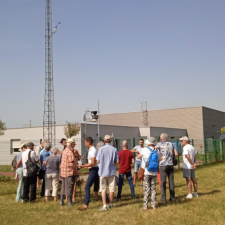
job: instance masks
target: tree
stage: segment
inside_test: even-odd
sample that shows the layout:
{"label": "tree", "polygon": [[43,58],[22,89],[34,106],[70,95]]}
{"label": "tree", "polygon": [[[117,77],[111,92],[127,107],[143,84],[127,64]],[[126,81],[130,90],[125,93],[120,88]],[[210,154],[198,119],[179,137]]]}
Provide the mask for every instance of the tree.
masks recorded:
{"label": "tree", "polygon": [[75,122],[76,123],[72,123],[67,121],[66,123],[68,124],[64,127],[64,133],[67,138],[70,138],[77,135],[77,133],[78,135],[80,131],[80,127],[79,124]]}
{"label": "tree", "polygon": [[224,134],[225,132],[225,127],[221,128],[221,134]]}
{"label": "tree", "polygon": [[0,119],[0,135],[4,135],[4,131],[6,130],[6,126],[4,122]]}

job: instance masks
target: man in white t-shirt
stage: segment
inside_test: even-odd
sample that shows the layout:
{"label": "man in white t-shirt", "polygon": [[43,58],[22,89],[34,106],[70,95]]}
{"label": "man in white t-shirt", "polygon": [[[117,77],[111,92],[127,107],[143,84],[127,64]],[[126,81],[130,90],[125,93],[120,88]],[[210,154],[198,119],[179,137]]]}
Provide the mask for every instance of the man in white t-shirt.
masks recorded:
{"label": "man in white t-shirt", "polygon": [[142,163],[141,167],[144,168],[145,168],[144,175],[144,180],[143,184],[144,188],[144,205],[142,209],[143,210],[147,210],[148,208],[148,204],[150,192],[151,190],[151,207],[154,209],[156,209],[156,182],[157,172],[155,172],[147,170],[146,166],[145,165],[149,158],[152,153],[150,152],[152,151],[156,152],[159,154],[157,149],[155,149],[155,138],[153,137],[149,137],[145,142],[146,145],[148,145],[148,147],[144,147],[141,152],[137,157],[139,159],[143,158],[142,159]]}
{"label": "man in white t-shirt", "polygon": [[[136,184],[136,178],[137,180],[139,170],[141,166],[142,160],[138,158],[137,159],[138,153],[139,155],[144,147],[144,140],[142,139],[139,140],[139,145],[136,146],[130,151],[136,153],[135,161],[134,170],[134,179],[133,184],[135,188]],[[141,186],[143,186],[143,180],[141,180]]]}
{"label": "man in white t-shirt", "polygon": [[[189,194],[185,197],[188,199],[192,199],[194,197],[198,197],[197,190],[197,182],[195,178],[195,173],[197,157],[195,150],[193,146],[189,144],[189,138],[185,136],[180,139],[181,140],[181,144],[184,146],[183,149],[183,177],[186,178],[187,185]],[[192,182],[195,190],[194,194],[192,194]]]}
{"label": "man in white t-shirt", "polygon": [[80,210],[86,210],[88,207],[90,200],[90,190],[93,184],[94,184],[94,187],[95,197],[97,201],[98,195],[99,184],[99,180],[98,169],[99,171],[98,165],[96,160],[97,152],[96,148],[93,145],[93,140],[91,137],[87,137],[86,139],[85,137],[85,144],[88,149],[88,164],[77,166],[80,168],[88,168],[89,170],[89,174],[85,187],[85,204],[77,209]]}
{"label": "man in white t-shirt", "polygon": [[[26,203],[27,201],[31,202],[35,202],[36,198],[36,191],[37,175],[32,176],[28,176],[27,174],[27,170],[26,163],[28,159],[29,153],[30,152],[31,152],[30,156],[33,162],[37,163],[39,160],[35,152],[34,151],[34,147],[35,145],[31,142],[30,142],[26,144],[27,150],[23,152],[23,153],[21,157],[17,163],[17,169],[21,164],[22,162],[23,166],[23,178],[24,186],[23,199]],[[29,197],[29,190],[31,187],[31,191],[30,198]]]}

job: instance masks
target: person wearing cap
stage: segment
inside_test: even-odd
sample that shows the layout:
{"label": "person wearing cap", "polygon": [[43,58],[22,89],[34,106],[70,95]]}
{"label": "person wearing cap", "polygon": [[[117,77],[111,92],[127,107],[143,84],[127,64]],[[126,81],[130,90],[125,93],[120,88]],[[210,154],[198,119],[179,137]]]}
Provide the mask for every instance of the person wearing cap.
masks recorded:
{"label": "person wearing cap", "polygon": [[[134,171],[134,186],[136,186],[136,180],[138,176],[138,172],[141,166],[141,159],[138,159],[137,157],[140,152],[141,154],[141,151],[144,147],[144,140],[142,139],[139,140],[139,145],[136,146],[130,151],[133,152],[136,154],[135,162]],[[143,186],[143,180],[141,180],[141,186]]]}
{"label": "person wearing cap", "polygon": [[[26,202],[35,202],[36,198],[36,189],[37,175],[32,176],[28,176],[27,172],[26,163],[28,159],[29,152],[31,152],[30,156],[32,161],[36,163],[40,162],[35,152],[34,151],[34,147],[35,145],[31,142],[30,142],[26,144],[27,149],[22,154],[22,155],[17,164],[17,168],[19,168],[22,163],[23,167],[23,180],[24,186],[23,197],[23,201]],[[29,195],[29,190],[31,189],[30,198]]]}
{"label": "person wearing cap", "polygon": [[[198,185],[195,176],[195,170],[197,166],[196,161],[197,161],[197,157],[195,149],[192,145],[189,144],[189,138],[186,136],[185,136],[180,139],[181,143],[184,147],[183,148],[183,178],[185,178],[186,179],[188,191],[189,193],[186,197],[186,199],[191,199],[194,197],[198,197],[197,191],[197,187]],[[195,191],[193,195],[192,193],[192,182]]]}
{"label": "person wearing cap", "polygon": [[169,180],[170,201],[174,201],[175,199],[175,193],[174,176],[173,157],[176,156],[177,156],[177,152],[174,147],[174,145],[170,142],[166,141],[168,140],[168,136],[166,133],[162,133],[160,136],[160,138],[161,142],[156,145],[156,147],[159,151],[159,157],[160,155],[159,162],[160,169],[161,189],[161,203],[166,203],[166,180],[167,176]]}
{"label": "person wearing cap", "polygon": [[41,151],[40,156],[39,155],[41,165],[41,169],[39,173],[40,174],[39,178],[42,179],[43,179],[41,193],[41,197],[44,198],[45,196],[45,176],[46,168],[43,162],[46,161],[46,158],[52,155],[50,150],[52,146],[51,145],[50,143],[45,143],[44,145],[44,149]]}
{"label": "person wearing cap", "polygon": [[141,167],[144,168],[145,168],[144,175],[144,180],[143,184],[144,188],[144,197],[143,201],[144,203],[142,209],[143,210],[147,210],[148,208],[148,204],[150,192],[151,190],[151,207],[154,209],[156,209],[156,182],[157,172],[148,171],[145,165],[149,158],[152,153],[151,154],[151,150],[154,151],[158,151],[155,147],[155,138],[153,137],[149,137],[145,142],[145,144],[149,147],[144,147],[141,152],[137,157],[139,159],[143,158],[142,159],[142,163]]}
{"label": "person wearing cap", "polygon": [[123,140],[121,145],[123,149],[118,153],[119,157],[119,183],[117,196],[117,200],[120,201],[121,199],[121,198],[122,189],[123,185],[124,178],[125,174],[130,187],[131,195],[132,199],[135,199],[135,195],[134,186],[132,181],[131,164],[134,164],[134,157],[131,151],[129,150],[128,149],[128,144],[127,140]]}
{"label": "person wearing cap", "polygon": [[[44,147],[44,144],[47,143],[47,140],[43,140],[40,145],[35,148],[35,152],[38,158],[39,158],[39,156]],[[39,184],[40,182],[39,177],[37,177],[37,188],[39,188]]]}
{"label": "person wearing cap", "polygon": [[[17,193],[15,201],[19,202],[23,202],[23,188],[24,190],[23,185],[24,187],[23,178],[23,164],[22,164],[17,168],[16,173],[18,174],[19,178],[19,182],[17,190]],[[26,144],[29,142],[26,142],[22,144],[19,150],[20,152],[18,154],[16,159],[17,163],[18,163],[18,162],[21,157],[23,152],[27,150]]]}
{"label": "person wearing cap", "polygon": [[64,200],[64,196],[68,196],[69,203],[68,206],[72,206],[73,205],[72,198],[73,191],[75,179],[77,174],[78,174],[77,161],[76,159],[73,151],[75,146],[75,141],[71,138],[70,137],[67,141],[67,146],[65,150],[63,152],[61,162],[61,171],[60,175],[62,178],[62,184],[61,191],[60,204],[61,206],[65,205]]}
{"label": "person wearing cap", "polygon": [[93,145],[93,138],[89,137],[85,138],[85,145],[88,149],[88,163],[83,165],[80,165],[79,168],[88,168],[89,170],[89,174],[85,187],[85,204],[77,209],[80,210],[86,210],[88,207],[90,200],[90,190],[93,184],[95,184],[94,190],[95,194],[95,197],[98,196],[99,182],[98,169],[99,171],[98,165],[96,161],[97,150],[96,149]]}
{"label": "person wearing cap", "polygon": [[110,135],[105,135],[104,139],[105,145],[99,149],[96,159],[98,164],[99,164],[100,187],[100,192],[102,193],[103,207],[99,210],[103,211],[107,211],[106,201],[106,197],[107,183],[109,186],[109,208],[113,208],[113,199],[114,193],[116,190],[116,181],[115,183],[116,168],[115,164],[119,164],[119,158],[118,153],[116,148],[110,145],[111,141],[111,139]]}

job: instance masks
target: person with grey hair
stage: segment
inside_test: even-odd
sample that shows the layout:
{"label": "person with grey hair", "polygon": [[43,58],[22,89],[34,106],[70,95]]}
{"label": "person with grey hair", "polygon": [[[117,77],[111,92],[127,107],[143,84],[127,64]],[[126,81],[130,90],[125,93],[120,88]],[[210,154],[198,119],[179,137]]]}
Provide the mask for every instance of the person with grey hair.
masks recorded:
{"label": "person with grey hair", "polygon": [[145,165],[148,163],[149,159],[151,159],[153,160],[154,156],[152,154],[157,153],[155,154],[158,154],[158,150],[156,149],[155,148],[155,138],[153,137],[149,137],[145,142],[145,144],[149,147],[144,147],[137,157],[139,159],[143,158],[142,159],[142,164],[141,166],[144,170],[144,179],[143,183],[144,189],[144,197],[143,201],[144,203],[142,209],[143,210],[147,210],[148,208],[148,204],[150,192],[151,190],[151,207],[154,209],[156,209],[156,180],[158,167],[158,155],[157,155],[156,156],[157,162],[154,162],[157,167],[157,168],[151,168],[151,169],[147,166]]}
{"label": "person with grey hair", "polygon": [[41,169],[39,173],[39,179],[43,179],[41,193],[41,197],[44,198],[45,196],[45,175],[46,169],[43,163],[46,159],[48,157],[52,155],[50,150],[51,148],[51,144],[49,143],[45,143],[44,145],[44,149],[41,151],[40,156],[39,155],[41,165]]}
{"label": "person with grey hair", "polygon": [[168,200],[173,201],[175,200],[175,192],[174,177],[174,173],[173,160],[176,155],[177,157],[177,152],[174,147],[174,145],[170,142],[168,142],[168,136],[166,133],[162,133],[160,136],[160,138],[161,142],[156,145],[156,147],[159,151],[159,156],[160,156],[159,160],[161,185],[161,203],[166,203],[166,179],[168,176],[169,181],[170,199]]}
{"label": "person with grey hair", "polygon": [[61,162],[61,158],[57,156],[59,150],[55,147],[54,146],[51,150],[52,156],[48,156],[44,162],[43,163],[46,168],[45,177],[45,194],[46,202],[48,202],[48,198],[49,200],[51,185],[52,187],[52,196],[54,197],[54,201],[58,200],[57,199],[57,197],[59,178],[59,167]]}
{"label": "person with grey hair", "polygon": [[96,144],[96,149],[98,152],[99,149],[105,145],[103,141],[98,141],[97,146]]}
{"label": "person with grey hair", "polygon": [[130,187],[131,195],[132,199],[135,199],[135,195],[134,186],[132,181],[131,164],[134,164],[134,157],[131,151],[129,150],[128,149],[128,142],[125,140],[123,140],[122,143],[122,150],[118,152],[119,158],[119,184],[118,189],[117,200],[120,201],[121,199],[121,198],[122,189],[123,185],[124,178],[125,174]]}

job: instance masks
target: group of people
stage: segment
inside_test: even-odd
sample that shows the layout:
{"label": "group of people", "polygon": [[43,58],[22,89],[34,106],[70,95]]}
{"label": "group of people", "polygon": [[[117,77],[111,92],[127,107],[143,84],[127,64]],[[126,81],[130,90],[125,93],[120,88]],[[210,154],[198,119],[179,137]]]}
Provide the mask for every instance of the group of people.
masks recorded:
{"label": "group of people", "polygon": [[[19,177],[19,183],[17,191],[16,201],[34,202],[36,198],[36,188],[39,187],[40,179],[42,182],[41,197],[45,197],[48,202],[52,186],[52,195],[56,202],[57,198],[59,178],[62,184],[61,188],[60,201],[61,206],[65,206],[65,200],[68,200],[68,206],[74,205],[76,193],[76,184],[80,169],[85,168],[89,169],[89,173],[85,187],[85,204],[77,208],[80,210],[87,210],[89,205],[91,196],[91,188],[94,184],[95,201],[98,201],[98,192],[101,192],[103,207],[99,210],[104,211],[113,208],[113,200],[117,182],[116,175],[116,165],[119,164],[119,176],[117,197],[117,201],[121,201],[122,197],[122,189],[125,175],[129,184],[131,193],[131,198],[135,200],[135,189],[137,177],[141,180],[141,186],[143,186],[144,196],[142,210],[147,210],[150,192],[151,194],[151,208],[156,209],[156,178],[158,177],[161,193],[161,203],[166,203],[166,181],[168,176],[169,184],[170,201],[175,201],[174,164],[175,158],[178,154],[172,143],[167,141],[169,136],[163,132],[160,137],[160,142],[157,144],[154,137],[149,137],[146,141],[139,139],[139,145],[128,151],[128,143],[126,140],[122,141],[122,150],[118,152],[116,148],[111,145],[111,135],[105,135],[104,142],[100,140],[94,148],[92,137],[85,138],[85,144],[88,150],[87,163],[83,165],[77,163],[81,158],[77,150],[74,149],[76,144],[74,139],[62,139],[60,143],[63,145],[63,152],[52,146],[45,140],[34,150],[34,144],[30,142],[22,144],[21,151],[17,157],[17,162],[16,171]],[[191,199],[198,196],[197,191],[197,182],[195,178],[195,172],[197,159],[195,150],[193,146],[189,144],[189,139],[185,136],[180,139],[183,146],[183,176],[186,180],[188,189],[187,199]],[[40,163],[41,168],[38,175],[28,176],[27,169],[29,157],[35,163]],[[132,178],[131,164],[135,164],[134,169],[134,181]],[[194,187],[194,192],[192,195],[192,183]],[[110,206],[107,209],[107,200]],[[29,190],[31,187],[31,192],[29,198]],[[109,190],[107,195],[107,185]],[[137,156],[134,158],[133,153]]]}

